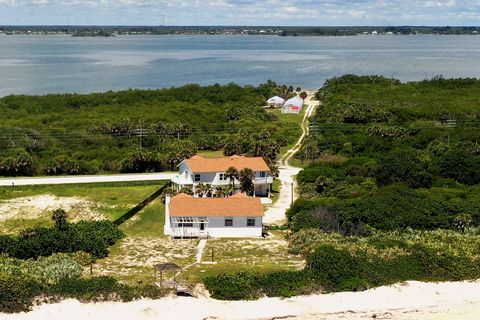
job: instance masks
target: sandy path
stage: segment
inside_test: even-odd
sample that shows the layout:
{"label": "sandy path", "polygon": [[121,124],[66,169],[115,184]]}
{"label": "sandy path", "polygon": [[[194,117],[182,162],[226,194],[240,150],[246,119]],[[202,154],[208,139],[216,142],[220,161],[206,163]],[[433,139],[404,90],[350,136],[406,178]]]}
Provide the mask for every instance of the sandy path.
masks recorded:
{"label": "sandy path", "polygon": [[143,300],[127,303],[114,303],[82,304],[74,300],[68,300],[58,304],[37,306],[33,312],[13,315],[0,315],[0,320],[15,320],[66,319],[73,320],[114,319],[119,320],[142,319],[186,319],[190,320],[203,319],[270,319],[278,318],[295,319],[367,319],[383,319],[480,319],[480,282],[464,282],[432,283],[408,282],[405,284],[379,288],[357,293],[352,292],[295,297],[290,299],[266,298],[256,301],[247,301],[229,302],[206,299],[183,298],[171,297],[158,300]]}
{"label": "sandy path", "polygon": [[177,173],[154,173],[150,174],[130,174],[108,175],[84,176],[73,176],[51,177],[16,178],[10,178],[0,179],[0,186],[12,186],[12,182],[15,186],[36,185],[47,185],[70,184],[98,183],[113,182],[122,182],[145,181],[153,181],[170,180],[174,178]]}
{"label": "sandy path", "polygon": [[301,147],[302,141],[309,134],[308,118],[313,115],[316,108],[320,102],[312,100],[314,92],[309,92],[309,95],[305,101],[306,107],[306,111],[301,125],[303,131],[301,136],[297,142],[279,161],[279,176],[278,178],[281,182],[282,186],[281,186],[278,200],[270,207],[266,211],[263,221],[266,224],[281,224],[285,222],[286,218],[285,214],[287,210],[298,197],[296,182],[295,176],[302,170],[300,168],[294,167],[289,165],[289,162],[295,154]]}

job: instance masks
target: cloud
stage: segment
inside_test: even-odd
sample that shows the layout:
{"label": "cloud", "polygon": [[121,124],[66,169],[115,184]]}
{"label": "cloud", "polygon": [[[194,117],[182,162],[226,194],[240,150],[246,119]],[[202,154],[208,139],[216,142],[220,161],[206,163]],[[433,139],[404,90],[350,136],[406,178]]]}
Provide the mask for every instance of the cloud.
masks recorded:
{"label": "cloud", "polygon": [[480,0],[430,0],[424,1],[408,0],[209,0],[0,0],[0,23],[5,24],[97,24],[160,25],[165,15],[168,24],[175,25],[386,25],[416,24],[421,25],[477,25],[480,18]]}

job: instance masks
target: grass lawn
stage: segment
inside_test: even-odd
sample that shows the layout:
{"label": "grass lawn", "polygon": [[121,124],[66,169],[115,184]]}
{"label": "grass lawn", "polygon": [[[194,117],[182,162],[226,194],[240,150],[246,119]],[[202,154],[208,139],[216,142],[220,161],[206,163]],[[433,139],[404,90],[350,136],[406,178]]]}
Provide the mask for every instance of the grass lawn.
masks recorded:
{"label": "grass lawn", "polygon": [[113,246],[108,257],[97,262],[94,266],[94,275],[111,275],[123,282],[134,284],[142,283],[147,284],[152,284],[154,280],[154,265],[159,263],[172,262],[184,267],[194,262],[198,240],[194,239],[188,240],[173,240],[163,235],[163,230],[165,215],[165,207],[160,198],[158,198],[120,227],[124,232],[126,237]]}
{"label": "grass lawn", "polygon": [[201,156],[205,158],[217,158],[224,157],[223,150],[219,150],[217,151],[201,151],[197,152],[197,155]]}
{"label": "grass lawn", "polygon": [[274,203],[278,200],[282,184],[280,179],[276,178],[277,179],[274,179],[272,186],[271,195],[270,197],[272,201],[272,203]]}
{"label": "grass lawn", "polygon": [[[282,233],[277,232],[274,238],[266,239],[209,239],[206,246],[203,257],[202,264],[195,265],[182,273],[181,278],[191,283],[200,283],[205,277],[225,273],[245,271],[264,272],[272,272],[286,270],[298,270],[304,268],[304,260],[299,256],[288,254],[288,244]],[[214,264],[211,264],[212,260],[212,251]]]}
{"label": "grass lawn", "polygon": [[303,108],[300,114],[283,114],[280,109],[268,109],[267,111],[274,114],[278,117],[278,125],[283,127],[285,131],[287,136],[286,136],[289,141],[288,145],[282,148],[281,149],[279,155],[283,155],[289,150],[293,147],[300,137],[302,133],[301,123],[302,123],[306,108]]}
{"label": "grass lawn", "polygon": [[50,218],[52,211],[58,208],[62,208],[68,212],[71,221],[86,220],[98,220],[105,219],[114,220],[123,214],[164,185],[160,182],[155,184],[149,183],[144,185],[119,183],[120,184],[88,184],[68,185],[9,187],[0,188],[0,233],[17,233],[23,229],[38,226],[51,226],[53,223]]}

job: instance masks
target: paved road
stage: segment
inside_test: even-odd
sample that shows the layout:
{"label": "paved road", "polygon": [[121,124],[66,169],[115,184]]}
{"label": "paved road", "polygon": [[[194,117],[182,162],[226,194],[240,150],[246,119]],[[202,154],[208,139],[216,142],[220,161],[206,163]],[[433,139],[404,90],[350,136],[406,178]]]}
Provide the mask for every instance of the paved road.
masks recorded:
{"label": "paved road", "polygon": [[153,173],[149,174],[130,174],[108,175],[84,176],[73,176],[51,177],[16,178],[12,178],[0,179],[0,186],[12,186],[12,182],[16,186],[41,185],[50,185],[73,184],[101,183],[114,182],[128,182],[151,181],[171,180],[178,173]]}
{"label": "paved road", "polygon": [[314,92],[309,92],[309,97],[305,100],[306,110],[302,125],[303,132],[297,143],[279,160],[279,176],[278,178],[282,184],[278,200],[266,211],[263,221],[266,224],[281,224],[285,222],[286,218],[286,212],[290,207],[293,201],[294,201],[298,198],[297,185],[295,177],[301,170],[301,168],[294,167],[289,165],[289,162],[295,154],[301,147],[303,139],[309,134],[308,118],[314,114],[316,108],[319,106],[319,101],[312,100]]}

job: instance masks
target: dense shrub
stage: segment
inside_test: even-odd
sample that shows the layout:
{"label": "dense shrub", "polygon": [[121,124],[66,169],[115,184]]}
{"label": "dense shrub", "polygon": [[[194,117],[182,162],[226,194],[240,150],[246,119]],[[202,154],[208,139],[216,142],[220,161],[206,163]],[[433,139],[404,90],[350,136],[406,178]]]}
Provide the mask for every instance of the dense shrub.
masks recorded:
{"label": "dense shrub", "polygon": [[419,187],[427,188],[432,185],[432,176],[428,171],[427,165],[423,163],[416,151],[410,150],[395,150],[383,156],[379,159],[378,166],[375,171],[374,175],[378,183],[382,186],[388,185],[393,183],[402,182],[413,188],[421,188]]}
{"label": "dense shrub", "polygon": [[23,276],[13,276],[0,273],[0,312],[13,313],[30,310],[36,297],[40,301],[58,301],[64,299],[76,299],[82,302],[101,301],[130,301],[134,299],[145,298],[158,299],[166,293],[155,286],[144,286],[134,287],[127,285],[118,283],[114,278],[104,276],[89,278],[71,277],[67,278],[63,278],[54,283],[44,283],[38,282],[25,275]]}
{"label": "dense shrub", "polygon": [[46,163],[44,170],[44,175],[75,175],[81,173],[79,164],[77,162],[72,160],[65,156],[59,156],[51,160]]}
{"label": "dense shrub", "polygon": [[35,170],[33,158],[25,150],[21,149],[15,149],[9,154],[11,155],[1,159],[0,157],[0,176],[30,176],[34,174]]}
{"label": "dense shrub", "polygon": [[46,257],[41,257],[36,260],[31,259],[27,260],[12,258],[5,255],[0,255],[0,274],[12,276],[21,276],[28,277],[32,280],[42,284],[52,284],[66,278],[73,278],[80,277],[83,271],[82,267],[83,263],[80,262],[81,254],[53,254],[52,256]]}
{"label": "dense shrub", "polygon": [[428,230],[439,228],[448,229],[456,228],[454,220],[457,215],[464,212],[472,212],[472,225],[479,225],[480,221],[478,200],[476,196],[477,189],[472,189],[467,192],[454,193],[450,195],[446,192],[452,192],[456,189],[447,189],[415,190],[402,185],[393,185],[377,189],[362,197],[345,200],[341,200],[331,197],[327,197],[310,200],[298,199],[287,212],[290,228],[295,231],[307,228],[317,228],[327,231],[332,231],[331,224],[338,226],[334,231],[349,235],[365,234],[365,225],[382,230],[391,230],[409,228]]}
{"label": "dense shrub", "polygon": [[39,284],[35,281],[26,276],[10,275],[6,275],[0,272],[0,312],[11,313],[25,311],[29,310],[33,303],[33,299],[41,292]]}
{"label": "dense shrub", "polygon": [[286,272],[264,273],[266,274],[248,272],[234,273],[229,273],[207,277],[205,280],[206,287],[215,299],[226,300],[248,300],[257,299],[263,296],[274,297],[289,297],[297,295],[308,294],[319,290],[318,286],[312,281],[312,277],[307,272],[301,271],[284,271]]}
{"label": "dense shrub", "polygon": [[472,153],[464,149],[462,150],[454,150],[444,153],[438,160],[438,165],[440,169],[440,172],[443,177],[456,179],[458,181],[465,184],[472,185],[480,183],[480,156],[476,156]]}
{"label": "dense shrub", "polygon": [[64,228],[36,228],[27,230],[19,236],[0,236],[0,253],[5,253],[16,258],[25,259],[36,258],[42,256],[49,256],[55,253],[71,253],[81,251],[91,254],[93,258],[102,258],[107,256],[109,251],[109,247],[114,244],[118,240],[123,237],[123,233],[112,222],[108,221],[88,222],[83,221],[73,224],[69,224]]}

